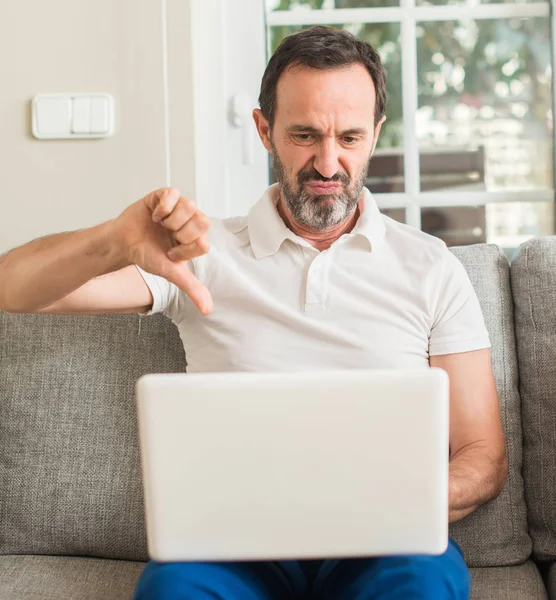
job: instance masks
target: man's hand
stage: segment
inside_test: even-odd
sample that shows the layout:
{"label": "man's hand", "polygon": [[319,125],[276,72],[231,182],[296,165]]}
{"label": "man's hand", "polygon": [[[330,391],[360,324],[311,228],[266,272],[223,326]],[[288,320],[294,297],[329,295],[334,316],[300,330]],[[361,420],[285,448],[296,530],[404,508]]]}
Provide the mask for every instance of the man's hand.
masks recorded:
{"label": "man's hand", "polygon": [[162,277],[175,284],[187,294],[203,314],[210,314],[212,307],[212,299],[208,290],[190,271],[186,263],[193,258],[206,254],[209,250],[209,240],[207,232],[210,226],[210,220],[196,206],[192,201],[181,196],[179,190],[170,187],[154,191],[125,209],[114,222],[114,230],[119,243],[123,245],[123,251],[129,263],[137,265],[148,272]]}

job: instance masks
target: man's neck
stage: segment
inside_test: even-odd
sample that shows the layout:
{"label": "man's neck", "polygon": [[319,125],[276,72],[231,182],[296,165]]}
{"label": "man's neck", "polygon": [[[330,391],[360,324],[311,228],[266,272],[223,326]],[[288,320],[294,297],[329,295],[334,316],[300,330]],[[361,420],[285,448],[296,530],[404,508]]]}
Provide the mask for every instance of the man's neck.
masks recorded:
{"label": "man's neck", "polygon": [[338,239],[343,235],[352,231],[356,224],[362,209],[362,199],[360,200],[354,213],[347,218],[330,229],[324,230],[316,230],[299,223],[295,221],[281,194],[277,203],[277,209],[280,216],[288,228],[294,233],[304,239],[319,251],[326,250]]}

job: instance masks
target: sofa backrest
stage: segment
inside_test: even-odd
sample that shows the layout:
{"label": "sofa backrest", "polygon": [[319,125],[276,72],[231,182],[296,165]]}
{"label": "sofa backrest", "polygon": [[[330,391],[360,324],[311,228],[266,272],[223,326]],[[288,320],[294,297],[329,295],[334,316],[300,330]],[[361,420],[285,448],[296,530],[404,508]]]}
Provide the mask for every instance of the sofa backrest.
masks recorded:
{"label": "sofa backrest", "polygon": [[505,432],[509,466],[508,482],[500,496],[451,526],[451,534],[461,546],[468,565],[474,567],[511,565],[523,562],[530,556],[531,542],[527,528],[526,509],[521,471],[522,461],[522,435],[520,395],[518,389],[518,375],[512,298],[510,284],[510,268],[506,257],[496,246],[480,244],[472,246],[459,247],[451,249],[467,270],[480,302],[492,345],[491,353],[493,369],[500,403],[502,422]]}
{"label": "sofa backrest", "polygon": [[8,314],[0,312],[0,554],[51,554],[92,556],[146,561],[147,555],[135,406],[135,383],[138,377],[149,372],[179,372],[185,369],[185,358],[177,330],[169,320],[159,316],[141,319],[137,316],[57,316]]}
{"label": "sofa backrest", "polygon": [[513,261],[511,274],[513,295],[515,304],[516,329],[521,388],[524,447],[523,473],[529,520],[529,528],[533,543],[533,555],[540,560],[556,560],[556,237],[550,236],[529,241],[522,246],[518,255]]}

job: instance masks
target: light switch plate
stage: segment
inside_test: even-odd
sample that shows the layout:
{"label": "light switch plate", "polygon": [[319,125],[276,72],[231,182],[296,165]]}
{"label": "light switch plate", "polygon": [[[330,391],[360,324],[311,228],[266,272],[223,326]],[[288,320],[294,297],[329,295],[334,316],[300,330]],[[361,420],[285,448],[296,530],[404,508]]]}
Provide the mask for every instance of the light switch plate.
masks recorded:
{"label": "light switch plate", "polygon": [[114,131],[114,99],[111,94],[103,93],[69,93],[65,94],[39,94],[32,99],[32,134],[38,139],[88,139],[101,138],[113,135]]}

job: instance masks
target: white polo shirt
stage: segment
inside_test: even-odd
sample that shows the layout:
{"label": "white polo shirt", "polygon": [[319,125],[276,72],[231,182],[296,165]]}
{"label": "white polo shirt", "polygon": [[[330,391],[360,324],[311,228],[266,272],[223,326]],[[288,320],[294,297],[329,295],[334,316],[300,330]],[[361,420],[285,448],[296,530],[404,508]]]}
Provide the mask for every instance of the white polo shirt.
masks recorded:
{"label": "white polo shirt", "polygon": [[139,269],[152,293],[154,302],[149,314],[163,312],[177,325],[185,348],[189,372],[256,371],[290,371],[324,369],[396,368],[427,367],[429,356],[470,351],[490,347],[489,338],[477,298],[464,268],[441,240],[381,215],[370,192],[365,189],[363,210],[353,231],[340,237],[329,249],[320,252],[286,227],[276,208],[278,189],[276,184],[268,189],[246,217],[212,221],[210,253],[190,262],[190,268],[211,292],[214,302],[213,313],[203,317],[187,295],[174,285]]}

